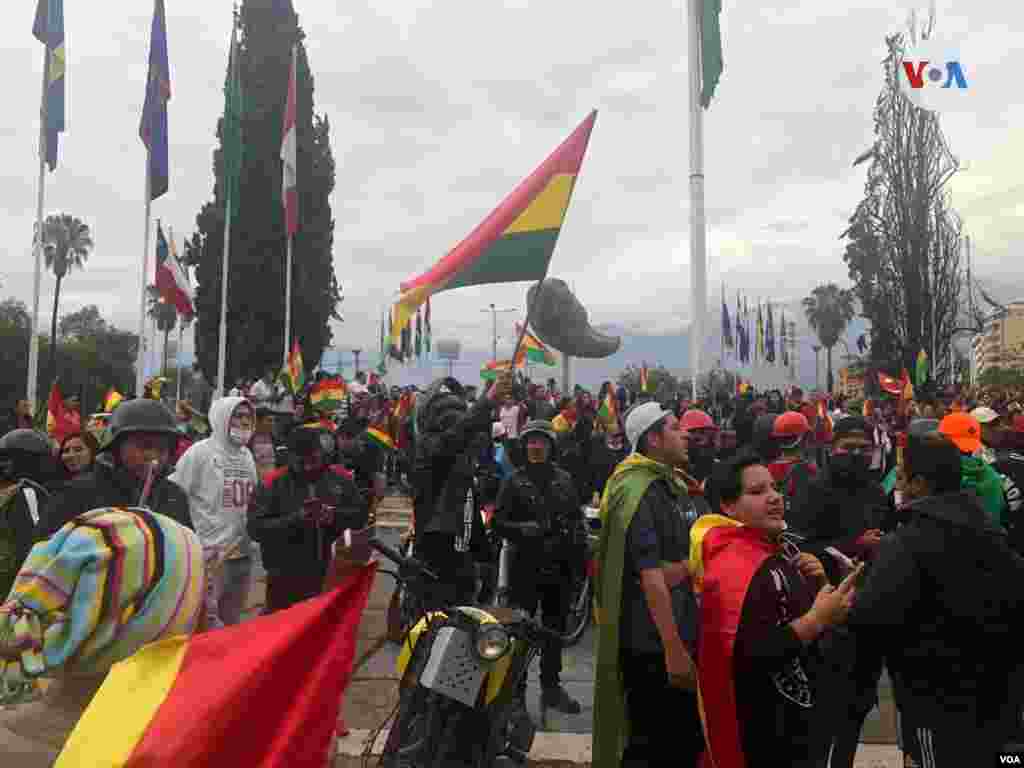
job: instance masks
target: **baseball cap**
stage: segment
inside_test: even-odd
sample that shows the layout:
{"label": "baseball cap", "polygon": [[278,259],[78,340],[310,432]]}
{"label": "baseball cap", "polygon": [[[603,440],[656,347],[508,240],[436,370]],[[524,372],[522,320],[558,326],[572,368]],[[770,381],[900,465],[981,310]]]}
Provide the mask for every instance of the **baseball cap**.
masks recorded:
{"label": "baseball cap", "polygon": [[810,431],[809,423],[806,417],[802,413],[790,411],[779,415],[774,420],[772,432],[772,437],[781,438],[798,438]]}
{"label": "baseball cap", "polygon": [[962,412],[954,412],[943,418],[939,425],[939,432],[951,440],[962,453],[973,453],[981,447],[981,431],[979,422],[969,414]]}
{"label": "baseball cap", "polygon": [[981,424],[987,424],[995,421],[999,419],[999,414],[991,408],[986,406],[982,406],[976,408],[970,412],[970,416],[977,420]]}
{"label": "baseball cap", "polygon": [[681,428],[685,431],[704,429],[715,429],[714,421],[711,418],[705,411],[697,409],[689,409],[683,415],[681,421]]}
{"label": "baseball cap", "polygon": [[633,407],[626,415],[625,430],[627,439],[635,452],[641,438],[648,430],[670,414],[670,412],[662,408],[657,402],[647,401]]}

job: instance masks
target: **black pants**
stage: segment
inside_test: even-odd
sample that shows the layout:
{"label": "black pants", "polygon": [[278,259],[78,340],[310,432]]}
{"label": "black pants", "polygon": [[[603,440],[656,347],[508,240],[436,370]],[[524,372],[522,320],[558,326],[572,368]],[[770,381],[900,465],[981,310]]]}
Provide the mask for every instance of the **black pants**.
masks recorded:
{"label": "black pants", "polygon": [[425,597],[425,610],[439,610],[447,606],[473,605],[476,589],[474,564],[471,553],[456,552],[455,547],[455,538],[454,534],[436,533],[426,533],[416,536],[416,556],[439,577],[438,582],[427,587]]}
{"label": "black pants", "polygon": [[868,713],[861,714],[850,711],[846,718],[838,717],[829,724],[832,735],[828,764],[829,768],[853,768],[861,731]]}
{"label": "black pants", "polygon": [[[516,587],[515,583],[511,584],[510,601],[514,606],[533,615],[539,606],[543,615],[542,622],[545,627],[560,634],[564,634],[568,611],[570,595],[570,585],[568,577],[561,579],[560,575]],[[562,643],[551,639],[541,648],[540,673],[542,687],[546,688],[559,686],[562,667]]]}
{"label": "black pants", "polygon": [[623,649],[620,654],[622,677],[630,726],[629,740],[623,755],[622,768],[638,768],[665,764],[668,755],[672,764],[681,768],[695,768],[705,745],[695,692],[670,687],[663,653],[644,653]]}
{"label": "black pants", "polygon": [[913,743],[904,745],[904,754],[910,753],[922,768],[962,768],[966,766],[976,766],[999,765],[997,756],[1006,744],[1005,728],[997,726],[982,731],[974,727],[943,724],[935,727],[913,727]]}

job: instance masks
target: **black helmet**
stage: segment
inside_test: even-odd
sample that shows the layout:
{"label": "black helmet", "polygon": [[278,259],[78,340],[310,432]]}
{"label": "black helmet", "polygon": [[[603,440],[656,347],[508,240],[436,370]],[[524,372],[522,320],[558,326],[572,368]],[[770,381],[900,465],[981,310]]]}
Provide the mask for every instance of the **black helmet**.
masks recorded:
{"label": "black helmet", "polygon": [[529,435],[534,434],[540,435],[548,438],[554,448],[556,441],[556,434],[551,421],[543,419],[535,419],[527,422],[520,436],[521,440],[525,443]]}
{"label": "black helmet", "polygon": [[294,457],[306,456],[316,450],[323,450],[322,436],[329,434],[318,425],[298,425],[292,429],[288,436],[287,444],[290,454]]}
{"label": "black helmet", "polygon": [[22,428],[10,431],[0,438],[0,478],[10,481],[16,481],[26,478],[45,485],[57,478],[57,463],[51,452],[49,443],[45,435],[30,429]]}
{"label": "black helmet", "polygon": [[0,438],[0,456],[8,456],[16,451],[25,454],[50,455],[50,445],[46,437],[39,432],[31,429],[22,428],[10,431]]}
{"label": "black helmet", "polygon": [[442,431],[449,426],[446,422],[451,421],[452,415],[464,413],[467,409],[465,398],[465,390],[459,382],[450,376],[434,381],[423,395],[417,398],[416,411],[416,427],[419,432]]}
{"label": "black helmet", "polygon": [[142,398],[137,398],[120,404],[111,416],[110,429],[111,440],[103,450],[109,449],[118,442],[121,436],[132,433],[157,433],[175,437],[179,436],[174,417],[168,408],[160,401]]}

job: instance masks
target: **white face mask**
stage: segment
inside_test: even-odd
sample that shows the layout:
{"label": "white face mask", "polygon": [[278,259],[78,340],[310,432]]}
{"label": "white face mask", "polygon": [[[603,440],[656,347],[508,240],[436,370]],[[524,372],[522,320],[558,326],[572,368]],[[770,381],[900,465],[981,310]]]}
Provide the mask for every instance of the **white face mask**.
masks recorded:
{"label": "white face mask", "polygon": [[243,446],[248,444],[254,433],[252,428],[232,427],[229,430],[229,438],[236,446]]}

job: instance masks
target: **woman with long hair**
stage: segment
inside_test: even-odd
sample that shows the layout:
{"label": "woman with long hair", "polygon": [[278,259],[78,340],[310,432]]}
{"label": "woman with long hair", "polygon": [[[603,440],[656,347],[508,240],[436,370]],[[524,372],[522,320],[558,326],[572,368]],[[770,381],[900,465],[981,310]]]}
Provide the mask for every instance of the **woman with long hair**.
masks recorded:
{"label": "woman with long hair", "polygon": [[59,454],[60,462],[64,469],[68,479],[72,479],[82,473],[90,471],[100,447],[93,435],[88,432],[77,432],[66,436],[60,443]]}

